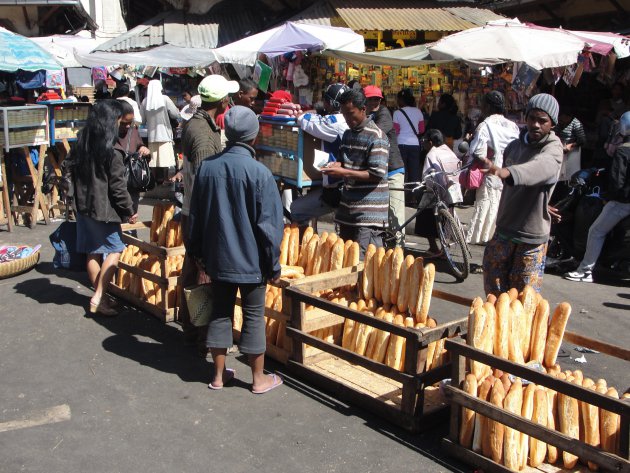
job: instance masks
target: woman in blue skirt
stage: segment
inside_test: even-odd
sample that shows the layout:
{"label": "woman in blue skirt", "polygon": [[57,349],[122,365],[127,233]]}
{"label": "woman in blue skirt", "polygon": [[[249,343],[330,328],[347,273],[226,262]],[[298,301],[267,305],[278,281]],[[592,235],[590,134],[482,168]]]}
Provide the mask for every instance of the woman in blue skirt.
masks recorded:
{"label": "woman in blue skirt", "polygon": [[90,301],[90,312],[112,317],[117,314],[106,295],[106,290],[115,273],[120,255],[126,246],[122,242],[121,222],[135,223],[137,219],[132,200],[128,192],[122,153],[114,148],[118,138],[119,125],[124,109],[118,100],[104,100],[94,104],[88,117],[86,126],[79,132],[78,139],[71,152],[70,170],[74,186],[74,202],[77,219],[77,248],[79,252],[87,254],[87,273],[96,291]]}

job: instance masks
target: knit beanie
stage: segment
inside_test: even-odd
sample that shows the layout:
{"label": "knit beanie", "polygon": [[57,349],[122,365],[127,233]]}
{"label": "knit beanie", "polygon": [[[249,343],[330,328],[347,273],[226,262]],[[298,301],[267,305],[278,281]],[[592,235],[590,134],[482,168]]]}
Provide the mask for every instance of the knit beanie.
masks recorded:
{"label": "knit beanie", "polygon": [[259,123],[255,113],[250,108],[242,106],[234,106],[225,113],[225,135],[229,142],[249,142],[255,139],[259,131]]}
{"label": "knit beanie", "polygon": [[553,124],[556,125],[558,121],[559,105],[556,99],[552,95],[544,93],[540,93],[530,98],[526,108],[526,117],[532,109],[537,109],[542,110],[548,114]]}

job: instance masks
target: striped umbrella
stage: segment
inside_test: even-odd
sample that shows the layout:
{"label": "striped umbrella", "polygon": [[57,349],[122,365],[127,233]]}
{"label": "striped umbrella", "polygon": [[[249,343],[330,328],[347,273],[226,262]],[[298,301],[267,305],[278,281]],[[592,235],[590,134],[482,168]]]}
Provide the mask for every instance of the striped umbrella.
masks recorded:
{"label": "striped umbrella", "polygon": [[20,70],[30,71],[45,70],[58,70],[62,69],[62,65],[49,53],[43,49],[37,44],[26,37],[12,32],[4,28],[0,27],[0,71],[13,72]]}

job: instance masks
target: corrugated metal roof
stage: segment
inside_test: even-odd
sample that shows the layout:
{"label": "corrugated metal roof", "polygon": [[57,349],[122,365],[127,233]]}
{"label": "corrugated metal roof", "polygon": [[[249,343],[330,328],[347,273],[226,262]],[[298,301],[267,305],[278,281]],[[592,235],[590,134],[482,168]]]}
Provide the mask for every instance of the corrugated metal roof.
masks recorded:
{"label": "corrugated metal roof", "polygon": [[0,6],[45,6],[68,5],[80,5],[80,0],[0,0]]}
{"label": "corrugated metal roof", "polygon": [[503,18],[490,10],[470,7],[450,7],[436,8],[436,2],[430,2],[431,7],[423,7],[417,1],[409,0],[324,0],[313,5],[291,19],[293,21],[338,26],[347,26],[354,30],[412,30],[435,31],[459,31],[483,25],[488,21]]}
{"label": "corrugated metal roof", "polygon": [[233,10],[222,9],[203,15],[192,15],[179,11],[170,11],[161,13],[123,34],[99,46],[96,50],[103,51],[116,52],[139,51],[166,44],[183,47],[212,49],[237,40],[247,35],[259,32],[264,28],[262,15],[258,12],[250,9],[241,10],[235,15]]}

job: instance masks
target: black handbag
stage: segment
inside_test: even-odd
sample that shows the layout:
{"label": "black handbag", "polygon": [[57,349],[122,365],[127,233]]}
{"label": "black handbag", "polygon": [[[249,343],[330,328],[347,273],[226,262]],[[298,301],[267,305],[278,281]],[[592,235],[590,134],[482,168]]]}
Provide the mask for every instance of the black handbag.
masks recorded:
{"label": "black handbag", "polygon": [[127,181],[127,187],[129,191],[144,192],[153,189],[156,185],[149,167],[148,161],[137,153],[133,153],[131,154],[127,154],[124,159],[125,169],[125,173]]}

